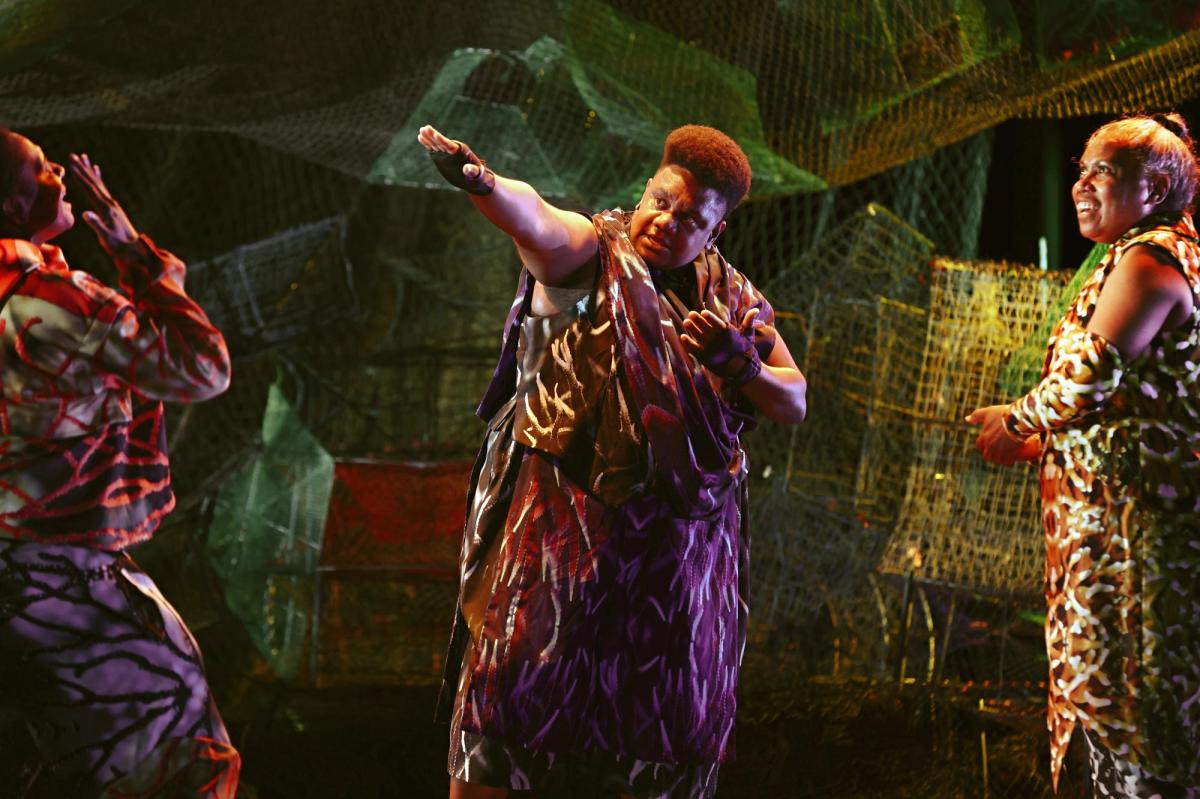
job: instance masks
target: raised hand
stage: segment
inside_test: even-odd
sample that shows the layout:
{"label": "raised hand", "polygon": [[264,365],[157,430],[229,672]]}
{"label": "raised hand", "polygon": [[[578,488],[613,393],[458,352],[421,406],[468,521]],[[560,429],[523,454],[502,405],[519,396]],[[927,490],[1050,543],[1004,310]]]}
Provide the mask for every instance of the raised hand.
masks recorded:
{"label": "raised hand", "polygon": [[680,337],[686,349],[712,372],[730,385],[740,386],[759,375],[762,365],[754,343],[753,321],[760,309],[753,308],[746,312],[739,325],[731,325],[711,310],[706,307],[702,312],[691,311],[683,321],[684,332]]}
{"label": "raised hand", "polygon": [[424,125],[419,130],[417,139],[429,152],[436,152],[453,153],[457,152],[460,143],[447,137],[431,125]]}
{"label": "raised hand", "polygon": [[82,218],[95,232],[102,247],[111,255],[117,250],[136,242],[139,235],[121,206],[109,192],[103,180],[99,166],[93,164],[87,154],[71,154],[69,158],[70,172],[78,178],[85,191],[85,199],[90,208],[82,214]]}
{"label": "raised hand", "polygon": [[485,195],[492,193],[495,183],[495,174],[465,143],[448,138],[430,125],[420,127],[417,139],[419,143],[427,149],[436,168],[449,183],[472,194]]}

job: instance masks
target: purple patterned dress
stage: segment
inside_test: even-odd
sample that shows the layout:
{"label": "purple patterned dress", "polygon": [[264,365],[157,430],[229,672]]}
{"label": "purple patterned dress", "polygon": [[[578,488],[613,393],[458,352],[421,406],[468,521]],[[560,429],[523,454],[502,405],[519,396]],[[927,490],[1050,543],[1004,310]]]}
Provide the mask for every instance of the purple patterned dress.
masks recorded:
{"label": "purple patterned dress", "polygon": [[715,788],[716,767],[732,749],[737,680],[746,631],[749,551],[746,523],[746,464],[740,436],[754,426],[753,406],[686,355],[679,337],[680,312],[702,303],[733,322],[757,307],[756,346],[765,361],[775,343],[772,308],[746,279],[709,248],[692,265],[660,274],[647,269],[627,238],[627,216],[610,211],[593,217],[600,241],[597,285],[573,308],[549,317],[529,316],[533,279],[525,272],[508,322],[501,362],[478,413],[490,422],[471,485],[461,564],[462,590],[447,669],[447,687],[457,679],[449,772],[464,781],[514,788],[537,787],[547,771],[587,760],[614,781],[613,788],[645,796],[708,796]]}

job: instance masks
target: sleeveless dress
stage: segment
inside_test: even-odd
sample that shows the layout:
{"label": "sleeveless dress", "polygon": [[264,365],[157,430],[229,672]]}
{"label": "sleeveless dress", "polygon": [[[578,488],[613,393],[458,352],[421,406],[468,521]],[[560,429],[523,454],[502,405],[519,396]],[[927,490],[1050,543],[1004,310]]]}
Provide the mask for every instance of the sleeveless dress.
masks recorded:
{"label": "sleeveless dress", "polygon": [[[1045,581],[1052,774],[1056,783],[1073,729],[1082,725],[1090,743],[1162,781],[1184,786],[1200,785],[1200,516],[1200,248],[1190,216],[1151,217],[1118,239],[1081,290],[1051,335],[1041,383],[1015,404],[1005,423],[1015,435],[1043,434],[1040,476],[1047,553]],[[1182,325],[1159,333],[1142,355],[1126,360],[1108,341],[1086,329],[1104,284],[1123,255],[1134,245],[1159,249],[1192,286],[1193,313]]]}

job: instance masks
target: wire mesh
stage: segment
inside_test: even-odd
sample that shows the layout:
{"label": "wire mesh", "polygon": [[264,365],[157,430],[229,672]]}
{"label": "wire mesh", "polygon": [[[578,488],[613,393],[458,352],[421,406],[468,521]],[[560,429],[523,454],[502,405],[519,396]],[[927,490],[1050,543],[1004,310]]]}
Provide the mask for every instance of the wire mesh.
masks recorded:
{"label": "wire mesh", "polygon": [[[751,199],[733,214],[721,251],[765,290],[779,312],[779,328],[810,379],[810,423],[793,431],[766,424],[752,437],[754,589],[746,719],[780,731],[802,717],[846,750],[903,718],[872,783],[887,796],[969,796],[983,792],[978,736],[991,734],[991,796],[1048,796],[1038,726],[1000,708],[1040,680],[1033,591],[1039,573],[1034,499],[1028,474],[993,470],[974,459],[961,411],[1000,397],[995,381],[1010,352],[1038,347],[1030,321],[1058,289],[1057,279],[974,265],[929,270],[931,253],[974,259],[992,140],[987,128],[1014,116],[1050,117],[1177,106],[1200,87],[1200,32],[1187,3],[1039,3],[999,0],[711,2],[681,9],[675,0],[548,0],[395,5],[381,0],[232,2],[29,0],[0,9],[0,121],[30,133],[54,157],[87,149],[138,226],[193,264],[189,285],[229,334],[236,365],[232,390],[209,404],[171,411],[173,472],[181,508],[199,519],[223,486],[263,453],[262,420],[276,382],[323,449],[342,457],[461,461],[471,456],[483,431],[472,410],[490,375],[518,267],[512,248],[458,195],[447,191],[411,137],[427,121],[470,143],[500,171],[528,181],[567,208],[631,205],[655,165],[666,130],[689,121],[721,126],[743,142],[756,172]],[[347,681],[432,673],[454,593],[450,584],[332,579],[324,588],[318,672]],[[86,229],[61,239],[72,264],[112,277]],[[900,702],[872,681],[894,676],[902,661],[909,678],[934,686],[937,697]],[[742,781],[759,795],[789,795],[798,784],[786,769],[765,768]],[[930,583],[904,589],[907,573],[991,593],[952,600]],[[829,796],[873,795],[847,772],[821,782]],[[1004,683],[991,695],[945,695],[984,680]]]}
{"label": "wire mesh", "polygon": [[916,447],[899,521],[880,568],[886,571],[917,574],[919,578],[989,590],[1036,593],[1041,581],[1042,543],[1038,531],[1038,496],[1035,475],[1027,466],[1004,468],[985,463],[972,448],[977,430],[961,420],[970,410],[1008,400],[999,387],[1000,371],[1011,353],[1020,348],[1041,325],[1065,282],[1065,274],[987,264],[964,264],[938,260],[931,289],[929,325],[913,410]]}

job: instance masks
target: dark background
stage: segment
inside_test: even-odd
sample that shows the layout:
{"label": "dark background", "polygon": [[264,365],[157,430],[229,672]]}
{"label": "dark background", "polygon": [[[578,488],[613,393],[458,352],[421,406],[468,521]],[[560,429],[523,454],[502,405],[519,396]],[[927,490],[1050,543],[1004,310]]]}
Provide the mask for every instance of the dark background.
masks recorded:
{"label": "dark background", "polygon": [[[1092,248],[1092,243],[1079,235],[1070,194],[1078,170],[1072,159],[1080,157],[1090,133],[1113,117],[1106,114],[1050,120],[1012,119],[993,128],[993,155],[988,174],[983,216],[979,236],[979,256],[985,259],[1034,264],[1039,261],[1038,238],[1044,235],[1048,237],[1048,266],[1053,269],[1076,269]],[[1193,100],[1179,106],[1178,110],[1185,118],[1193,135],[1200,124],[1200,102]],[[1052,232],[1049,219],[1055,219],[1057,230]],[[1053,237],[1058,239],[1057,251],[1052,245]]]}

